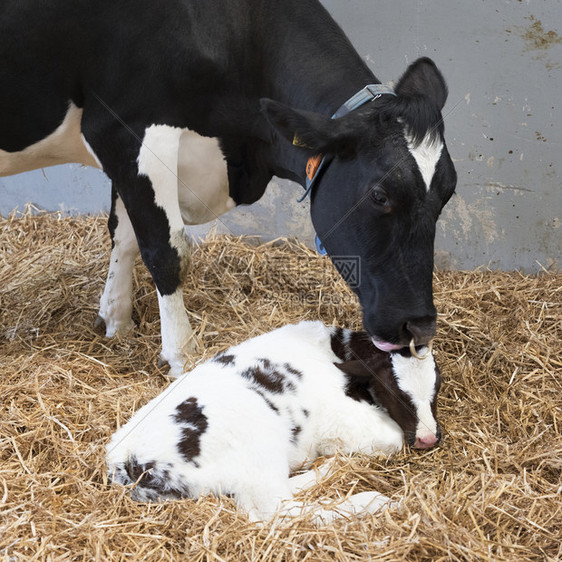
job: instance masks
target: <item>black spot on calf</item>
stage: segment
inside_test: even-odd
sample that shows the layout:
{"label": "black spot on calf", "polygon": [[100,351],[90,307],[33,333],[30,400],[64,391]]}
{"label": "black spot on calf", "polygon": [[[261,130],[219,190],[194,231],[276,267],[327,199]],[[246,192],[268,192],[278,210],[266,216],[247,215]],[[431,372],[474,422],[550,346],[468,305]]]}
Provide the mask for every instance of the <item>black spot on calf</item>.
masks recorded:
{"label": "black spot on calf", "polygon": [[154,491],[154,492],[163,494],[165,491],[165,483],[169,478],[169,474],[167,470],[161,470],[156,473],[155,470],[155,463],[153,462],[140,463],[135,456],[131,456],[124,467],[131,481],[127,483],[135,483],[145,489]]}
{"label": "black spot on calf", "polygon": [[178,450],[187,461],[192,462],[197,466],[197,462],[194,460],[200,453],[200,440],[201,436],[206,430],[208,426],[208,422],[207,418],[203,413],[203,409],[199,406],[196,398],[191,397],[178,405],[176,409],[177,413],[173,416],[175,421],[182,427],[182,437],[178,444]]}
{"label": "black spot on calf", "polygon": [[282,393],[284,388],[282,375],[275,371],[270,371],[258,366],[248,368],[241,373],[242,376],[271,393]]}
{"label": "black spot on calf", "polygon": [[224,365],[233,365],[235,361],[235,355],[231,354],[220,353],[213,358],[212,361]]}
{"label": "black spot on calf", "polygon": [[298,379],[302,379],[303,373],[289,364],[290,363],[284,363],[283,367],[288,373],[292,375]]}
{"label": "black spot on calf", "polygon": [[364,331],[356,332],[358,331],[353,331],[350,335],[348,345],[348,360],[359,359],[366,360],[370,360],[376,355],[385,357],[385,353],[377,349],[372,342],[370,336]]}
{"label": "black spot on calf", "polygon": [[298,439],[298,437],[302,430],[302,427],[298,425],[291,427],[291,441],[294,443],[296,443]]}

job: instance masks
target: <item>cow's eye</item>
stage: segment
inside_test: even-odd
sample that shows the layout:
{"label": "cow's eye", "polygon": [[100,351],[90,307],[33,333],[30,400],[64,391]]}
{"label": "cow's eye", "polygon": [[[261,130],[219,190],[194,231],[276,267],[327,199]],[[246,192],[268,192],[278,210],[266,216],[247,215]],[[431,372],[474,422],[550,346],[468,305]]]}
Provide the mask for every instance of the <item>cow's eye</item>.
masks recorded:
{"label": "cow's eye", "polygon": [[371,189],[371,200],[378,206],[383,208],[387,208],[390,203],[388,196],[384,190],[380,187],[375,187]]}

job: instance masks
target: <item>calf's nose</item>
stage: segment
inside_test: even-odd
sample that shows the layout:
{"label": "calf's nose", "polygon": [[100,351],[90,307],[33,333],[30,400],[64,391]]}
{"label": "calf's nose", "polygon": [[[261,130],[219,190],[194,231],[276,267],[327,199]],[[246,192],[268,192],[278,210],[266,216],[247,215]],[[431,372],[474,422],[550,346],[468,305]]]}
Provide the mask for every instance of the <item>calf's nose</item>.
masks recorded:
{"label": "calf's nose", "polygon": [[414,447],[420,449],[426,449],[430,448],[434,446],[438,443],[439,439],[437,435],[431,434],[429,435],[425,435],[422,437],[417,437],[415,442]]}

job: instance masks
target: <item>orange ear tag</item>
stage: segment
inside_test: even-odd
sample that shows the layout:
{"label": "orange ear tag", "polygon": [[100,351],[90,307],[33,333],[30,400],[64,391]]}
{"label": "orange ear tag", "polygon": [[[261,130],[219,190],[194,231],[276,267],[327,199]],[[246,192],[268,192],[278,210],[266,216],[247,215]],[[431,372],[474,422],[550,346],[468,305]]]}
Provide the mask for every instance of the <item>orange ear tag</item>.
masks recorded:
{"label": "orange ear tag", "polygon": [[311,181],[313,180],[317,172],[323,156],[319,154],[308,159],[306,167],[306,174],[307,178]]}

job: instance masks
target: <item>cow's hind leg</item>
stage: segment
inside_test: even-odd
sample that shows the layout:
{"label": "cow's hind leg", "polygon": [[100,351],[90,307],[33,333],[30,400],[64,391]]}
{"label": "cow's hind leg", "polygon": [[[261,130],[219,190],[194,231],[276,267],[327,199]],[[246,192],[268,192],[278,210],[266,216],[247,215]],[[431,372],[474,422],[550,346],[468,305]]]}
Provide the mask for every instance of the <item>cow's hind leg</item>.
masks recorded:
{"label": "cow's hind leg", "polygon": [[112,247],[108,274],[105,287],[100,302],[100,309],[96,326],[105,325],[106,337],[113,337],[117,332],[124,333],[134,328],[134,324],[131,317],[133,304],[132,297],[132,277],[135,258],[139,252],[138,246],[134,231],[123,203],[114,186],[112,186],[112,203],[110,216],[108,224],[112,242]]}

